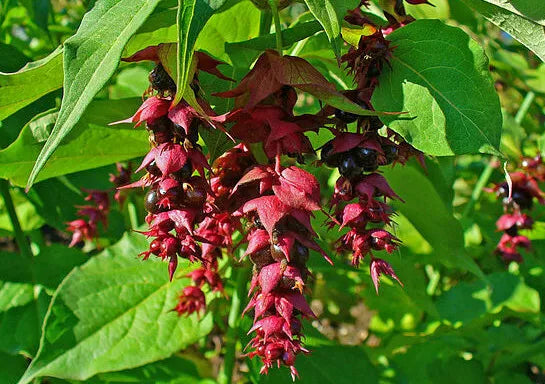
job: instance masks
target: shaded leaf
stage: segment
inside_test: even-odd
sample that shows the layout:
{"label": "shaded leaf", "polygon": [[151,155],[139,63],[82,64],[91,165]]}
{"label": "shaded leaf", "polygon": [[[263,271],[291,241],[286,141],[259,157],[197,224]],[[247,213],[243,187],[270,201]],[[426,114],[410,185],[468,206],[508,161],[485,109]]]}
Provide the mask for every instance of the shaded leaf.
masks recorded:
{"label": "shaded leaf", "polygon": [[[37,179],[38,181],[61,175],[94,168],[144,155],[150,149],[146,131],[126,126],[107,126],[112,122],[125,117],[137,109],[141,99],[125,99],[115,100],[93,101],[66,140],[53,155]],[[42,148],[42,144],[36,142],[28,124],[23,130],[16,141],[4,150],[0,151],[0,177],[8,179],[18,186],[24,186],[32,167]]]}
{"label": "shaded leaf", "polygon": [[13,73],[0,73],[0,121],[4,119],[20,109],[30,104],[41,97],[53,91],[62,87],[63,74],[62,67],[62,49],[59,48],[45,58],[28,64],[17,72]]}

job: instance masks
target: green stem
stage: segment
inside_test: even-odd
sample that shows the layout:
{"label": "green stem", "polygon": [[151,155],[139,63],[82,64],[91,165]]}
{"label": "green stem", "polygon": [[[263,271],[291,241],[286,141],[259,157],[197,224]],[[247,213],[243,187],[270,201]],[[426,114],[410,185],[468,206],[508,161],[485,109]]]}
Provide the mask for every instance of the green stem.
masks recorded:
{"label": "green stem", "polygon": [[22,256],[28,260],[31,260],[33,256],[32,251],[30,245],[25,236],[22,230],[11,196],[9,188],[9,184],[7,180],[0,180],[0,194],[1,194],[9,217],[12,224],[15,235],[15,239],[18,246],[20,252]]}
{"label": "green stem", "polygon": [[[482,172],[472,192],[471,197],[463,212],[462,217],[465,218],[471,213],[476,203],[479,199],[482,193],[483,188],[485,187],[489,180],[492,174],[494,169],[494,165],[498,160],[497,156],[493,156],[490,160],[488,164]],[[535,93],[530,91],[526,95],[514,119],[517,124],[520,124],[527,113],[535,97]]]}
{"label": "green stem", "polygon": [[127,200],[127,207],[129,218],[129,219],[132,229],[137,229],[139,226],[139,222],[138,211],[136,205],[134,201],[134,195],[130,194]]}
{"label": "green stem", "polygon": [[276,0],[268,0],[269,6],[270,6],[273,17],[275,28],[276,42],[276,46],[278,51],[281,56],[283,55],[283,50],[282,31],[281,27],[279,14],[277,5]]}
{"label": "green stem", "polygon": [[228,329],[225,337],[226,343],[226,351],[222,367],[218,376],[218,384],[231,384],[236,357],[236,349],[239,331],[239,326],[241,318],[240,314],[243,302],[245,300],[250,268],[248,267],[237,268],[236,275],[236,284],[231,301],[231,305],[228,320]]}
{"label": "green stem", "polygon": [[271,13],[267,12],[261,12],[260,22],[260,26],[259,35],[261,36],[268,35],[270,32],[272,21],[272,17]]}

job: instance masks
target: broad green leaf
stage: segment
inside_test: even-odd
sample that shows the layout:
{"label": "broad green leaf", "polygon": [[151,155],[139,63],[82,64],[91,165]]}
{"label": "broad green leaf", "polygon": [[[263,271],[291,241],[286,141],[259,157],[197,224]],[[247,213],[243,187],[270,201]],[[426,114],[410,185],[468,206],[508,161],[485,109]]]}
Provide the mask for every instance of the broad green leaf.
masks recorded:
{"label": "broad green leaf", "polygon": [[229,44],[245,41],[255,38],[259,35],[260,23],[260,11],[250,1],[246,0],[235,5],[225,12],[214,14],[207,23],[199,35],[195,47],[196,50],[204,50],[220,60],[230,63],[230,59],[226,52],[226,43]]}
{"label": "broad green leaf", "polygon": [[341,22],[345,15],[347,10],[356,8],[358,5],[358,1],[350,0],[304,0],[309,9],[316,19],[320,22],[328,37],[336,57],[340,60],[340,44]]}
{"label": "broad green leaf", "polygon": [[[392,168],[384,170],[384,175],[390,185],[405,202],[394,202],[394,207],[406,217],[433,248],[437,257],[437,261],[449,267],[454,267],[469,271],[478,277],[484,278],[483,273],[478,266],[465,251],[464,244],[463,229],[458,220],[453,216],[451,206],[447,205],[442,196],[447,187],[440,186],[446,182],[440,178],[440,171],[436,170],[430,171],[435,176],[432,181],[420,167],[413,162],[410,166]],[[426,165],[432,169],[438,166],[428,161]]]}
{"label": "broad green leaf", "polygon": [[[175,306],[179,292],[189,282],[187,278],[175,278],[173,282],[169,282],[166,264],[156,260],[140,261],[136,255],[149,245],[144,237],[138,234],[126,235],[120,242],[71,272],[57,289],[45,319],[44,330],[38,354],[18,383],[25,384],[40,376],[50,376],[69,379],[85,380],[98,373],[128,369],[166,358],[186,346],[199,340],[211,331],[213,318],[209,315],[199,320],[196,313],[189,317],[180,317],[170,309]],[[184,276],[188,271],[188,263],[182,263],[176,276]]]}
{"label": "broad green leaf", "polygon": [[[32,203],[28,200],[23,192],[13,188],[10,192],[14,203],[17,215],[21,225],[21,227],[24,232],[28,232],[41,227],[44,223],[44,219],[38,214]],[[13,226],[4,205],[4,201],[0,200],[0,234],[7,236],[13,236]]]}
{"label": "broad green leaf", "polygon": [[545,3],[522,0],[517,2],[525,5],[525,9],[532,9],[541,13],[541,17],[536,17],[535,21],[522,16],[514,7],[515,1],[508,2],[493,0],[462,0],[467,6],[480,13],[487,19],[494,24],[505,31],[532,51],[543,61],[545,61],[545,13],[541,10]]}
{"label": "broad green leaf", "polygon": [[[125,118],[133,114],[141,103],[141,99],[126,99],[122,100],[104,100],[92,102],[63,144],[59,146],[38,177],[37,181],[83,170],[95,168],[116,162],[126,160],[144,155],[149,149],[149,144],[146,132],[141,129],[135,129],[127,125],[108,126],[109,123]],[[42,148],[42,144],[36,141],[28,124],[14,143],[4,150],[0,151],[0,177],[11,180],[15,185],[23,187]],[[38,115],[39,119],[45,115]]]}
{"label": "broad green leaf", "polygon": [[62,67],[62,49],[59,48],[44,59],[34,62],[28,64],[15,73],[0,73],[0,120],[3,120],[15,112],[43,96],[53,91],[62,87],[63,74]]}
{"label": "broad green leaf", "polygon": [[410,144],[427,154],[442,156],[477,152],[497,153],[500,142],[502,119],[499,100],[488,69],[488,60],[481,47],[459,28],[448,26],[437,20],[417,20],[387,36],[395,47],[389,66],[385,66],[372,99],[373,106],[378,110],[401,111],[408,112],[405,114],[380,118],[385,124],[403,136]]}
{"label": "broad green leaf", "polygon": [[50,157],[76,124],[93,98],[113,74],[118,65],[123,48],[129,39],[139,28],[155,8],[159,0],[99,0],[95,5],[84,17],[77,33],[66,40],[64,48],[64,94],[59,116],[50,136],[36,161],[28,180],[27,188],[30,188]]}
{"label": "broad green leaf", "polygon": [[362,36],[369,36],[376,33],[376,28],[369,24],[365,24],[361,27],[341,27],[341,33],[342,37],[346,42],[355,47],[358,47],[360,40]]}
{"label": "broad green leaf", "polygon": [[178,44],[177,59],[177,71],[176,78],[177,92],[173,102],[174,105],[178,104],[184,96],[186,86],[190,80],[189,77],[194,50],[198,35],[214,12],[224,4],[226,0],[178,0],[178,12],[177,17],[178,33],[177,40]]}

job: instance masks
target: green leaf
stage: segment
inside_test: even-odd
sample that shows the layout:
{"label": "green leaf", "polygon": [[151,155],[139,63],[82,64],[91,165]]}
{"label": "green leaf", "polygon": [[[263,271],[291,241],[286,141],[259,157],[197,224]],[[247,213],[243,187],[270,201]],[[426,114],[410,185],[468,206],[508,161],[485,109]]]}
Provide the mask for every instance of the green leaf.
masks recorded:
{"label": "green leaf", "polygon": [[176,9],[168,9],[153,13],[131,38],[126,45],[123,53],[123,57],[129,57],[141,50],[147,47],[167,43],[175,43],[177,40]]}
{"label": "green leaf", "polygon": [[452,213],[452,207],[446,204],[442,196],[447,187],[442,185],[446,181],[440,177],[441,171],[435,169],[437,165],[428,161],[426,166],[431,169],[430,174],[436,175],[433,179],[429,178],[420,167],[413,162],[409,165],[404,167],[396,167],[384,170],[384,175],[390,185],[405,202],[393,202],[394,207],[406,217],[436,252],[439,262],[449,267],[454,267],[469,271],[478,277],[484,279],[483,273],[475,262],[469,257],[464,248],[464,239],[462,226]]}
{"label": "green leaf", "polygon": [[[543,61],[545,61],[545,28],[542,20],[538,23],[521,16],[514,10],[512,5],[505,2],[482,0],[462,0],[466,5],[475,11],[481,13],[485,18],[505,31],[532,51]],[[533,5],[535,9],[542,7],[544,3],[541,3],[537,8]],[[489,5],[484,1],[488,1]]]}
{"label": "green leaf", "polygon": [[27,188],[30,188],[50,157],[78,121],[93,98],[113,74],[118,65],[123,48],[127,42],[152,12],[159,0],[99,0],[95,5],[84,17],[77,33],[66,40],[64,51],[64,95],[59,116],[50,136],[36,161],[28,180]]}
{"label": "green leaf", "polygon": [[16,383],[18,379],[24,372],[27,365],[27,361],[22,355],[14,356],[1,352],[0,353],[0,371],[2,374],[0,377],[0,384],[11,384]]}
{"label": "green leaf", "polygon": [[[234,66],[242,68],[249,68],[261,52],[268,49],[274,49],[276,46],[276,34],[269,34],[247,40],[234,43],[225,43],[225,50]],[[292,27],[282,31],[282,40],[284,48],[288,48],[293,44],[306,38],[314,35],[323,29],[317,21],[310,21],[308,22],[300,23]]]}
{"label": "green leaf", "polygon": [[381,118],[385,124],[403,136],[410,144],[427,154],[441,156],[480,152],[497,154],[501,136],[502,118],[499,100],[488,69],[488,60],[481,47],[459,28],[448,26],[437,20],[417,20],[387,36],[395,48],[389,66],[385,66],[379,80],[379,85],[373,94],[372,103],[377,110],[406,111],[406,114]]}
{"label": "green leaf", "polygon": [[484,0],[486,2],[502,8],[514,14],[518,15],[534,22],[543,26],[545,26],[545,2],[536,1],[532,0]]}
{"label": "green leaf", "polygon": [[[259,35],[260,23],[260,16],[261,12],[249,1],[242,1],[228,10],[224,12],[213,15],[200,33],[196,42],[195,49],[206,51],[218,59],[232,64],[229,57],[226,52],[226,45],[246,41],[255,38]],[[232,28],[226,28],[227,25],[236,26]]]}
{"label": "green leaf", "polygon": [[316,19],[320,22],[328,37],[336,57],[340,60],[340,41],[339,37],[341,32],[341,22],[345,15],[347,10],[356,8],[359,2],[352,0],[305,0],[305,3]]}
{"label": "green leaf", "polygon": [[21,69],[14,73],[0,73],[0,120],[4,120],[5,118],[43,96],[57,89],[61,88],[63,79],[62,62],[62,49],[59,48],[45,58],[41,60],[27,64]]}
{"label": "green leaf", "polygon": [[13,46],[8,44],[0,43],[0,55],[3,59],[0,65],[0,72],[13,72],[17,71],[26,64],[29,60],[26,56]]}
{"label": "green leaf", "polygon": [[[92,102],[65,141],[52,156],[37,178],[38,181],[66,174],[94,168],[144,155],[149,149],[149,143],[146,132],[141,129],[135,129],[126,125],[120,126],[108,126],[109,123],[125,118],[133,114],[141,103],[141,99],[124,99],[122,100],[104,100]],[[28,123],[16,141],[4,150],[0,151],[0,177],[9,179],[16,185],[23,187],[42,148],[42,143],[37,143]],[[46,114],[37,115],[37,119],[43,118]]]}
{"label": "green leaf", "polygon": [[177,71],[175,78],[177,87],[177,92],[173,102],[174,105],[178,104],[184,96],[185,88],[190,80],[189,76],[195,45],[198,35],[214,12],[224,4],[226,0],[178,0],[178,11],[177,18],[178,32]]}
{"label": "green leaf", "polygon": [[[437,302],[437,308],[442,317],[452,323],[467,323],[476,319],[487,313],[498,313],[504,306],[516,312],[523,313],[538,314],[540,310],[540,297],[538,292],[525,284],[524,280],[520,276],[516,276],[506,272],[497,272],[487,276],[490,283],[489,286],[482,281],[470,282],[462,282],[441,295]],[[463,305],[464,311],[459,311],[460,304]]]}
{"label": "green leaf", "polygon": [[[212,327],[212,318],[209,314],[199,321],[196,313],[189,317],[179,317],[171,309],[175,306],[179,292],[188,282],[187,277],[168,282],[167,264],[154,260],[143,262],[135,256],[149,245],[143,235],[131,234],[124,237],[120,242],[71,272],[58,288],[47,313],[39,351],[19,383],[25,384],[40,376],[50,376],[69,379],[84,380],[98,373],[133,368],[168,357],[182,348],[197,341],[209,333]],[[187,263],[181,263],[177,276],[184,276],[188,271]]]}

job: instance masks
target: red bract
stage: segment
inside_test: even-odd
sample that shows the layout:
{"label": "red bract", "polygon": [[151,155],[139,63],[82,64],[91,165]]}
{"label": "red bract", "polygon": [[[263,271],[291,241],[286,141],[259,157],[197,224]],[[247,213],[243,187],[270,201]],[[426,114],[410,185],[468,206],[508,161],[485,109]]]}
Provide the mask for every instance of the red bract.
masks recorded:
{"label": "red bract", "polygon": [[83,216],[87,216],[87,220],[83,219],[78,219],[67,223],[67,231],[74,232],[69,246],[72,247],[78,243],[85,240],[93,241],[97,239],[98,233],[97,225],[100,221],[105,229],[107,226],[107,220],[109,212],[110,204],[108,192],[96,190],[83,190],[89,194],[85,197],[85,201],[89,201],[93,205],[77,206],[78,210],[77,215],[81,217]]}
{"label": "red bract", "polygon": [[182,293],[179,298],[179,302],[173,310],[177,312],[179,316],[180,315],[190,315],[195,312],[200,312],[205,310],[206,306],[206,301],[205,296],[203,292],[200,288],[193,286],[188,286],[183,289]]}
{"label": "red bract", "polygon": [[370,274],[376,290],[378,295],[379,286],[380,284],[379,277],[383,274],[387,275],[395,279],[399,284],[403,286],[402,282],[398,278],[390,264],[385,261],[381,259],[377,259],[373,258],[370,264]]}

